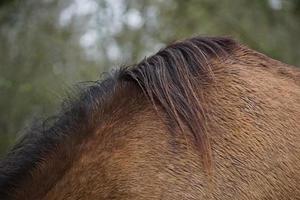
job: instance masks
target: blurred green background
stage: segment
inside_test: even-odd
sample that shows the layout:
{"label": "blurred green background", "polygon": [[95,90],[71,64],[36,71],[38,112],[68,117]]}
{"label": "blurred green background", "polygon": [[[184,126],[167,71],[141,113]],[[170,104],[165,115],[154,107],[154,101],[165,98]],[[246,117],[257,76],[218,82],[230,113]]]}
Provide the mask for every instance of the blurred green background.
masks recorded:
{"label": "blurred green background", "polygon": [[272,57],[293,65],[300,66],[300,0],[294,0],[174,0],[30,0],[1,0],[0,6],[0,155],[4,154],[21,132],[36,116],[45,117],[55,113],[66,92],[76,83],[83,81],[99,79],[102,72],[121,65],[134,63],[158,50],[166,44],[176,40],[196,35],[220,35],[231,36],[257,50],[263,52]]}

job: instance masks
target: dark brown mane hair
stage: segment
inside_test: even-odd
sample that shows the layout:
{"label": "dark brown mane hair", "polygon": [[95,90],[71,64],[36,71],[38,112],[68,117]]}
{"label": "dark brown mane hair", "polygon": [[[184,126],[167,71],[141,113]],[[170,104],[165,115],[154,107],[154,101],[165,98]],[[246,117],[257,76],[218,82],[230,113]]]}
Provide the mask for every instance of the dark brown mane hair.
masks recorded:
{"label": "dark brown mane hair", "polygon": [[213,75],[210,63],[213,58],[224,59],[237,46],[236,42],[228,38],[200,37],[196,37],[191,39],[175,43],[163,49],[153,56],[145,59],[138,64],[130,68],[124,68],[121,72],[118,78],[136,82],[139,86],[154,105],[160,105],[171,119],[175,121],[182,131],[184,125],[188,126],[192,133],[196,144],[202,154],[205,166],[210,168],[210,148],[209,140],[203,125],[203,121],[205,117],[205,113],[197,95],[196,89],[200,82],[206,82],[213,81]]}
{"label": "dark brown mane hair", "polygon": [[60,113],[56,116],[52,118],[51,123],[47,122],[42,123],[29,129],[22,139],[14,147],[0,163],[0,198],[5,199],[12,188],[17,188],[21,181],[30,175],[30,172],[44,159],[44,155],[46,155],[53,151],[58,145],[67,143],[70,138],[83,138],[88,136],[84,133],[92,132],[96,125],[101,119],[101,113],[106,102],[110,101],[114,97],[116,89],[123,84],[131,84],[137,86],[154,105],[162,107],[169,118],[175,122],[179,128],[183,130],[183,126],[187,126],[190,130],[199,149],[203,157],[204,165],[209,166],[211,161],[209,140],[203,125],[203,120],[205,120],[204,112],[196,92],[196,85],[201,81],[208,83],[214,79],[210,65],[211,60],[225,58],[237,47],[237,43],[231,39],[219,37],[194,37],[194,38],[175,43],[161,50],[154,55],[133,66],[123,68],[111,74],[106,80],[94,82],[90,85],[84,88],[79,94],[77,98],[71,97],[64,103]]}

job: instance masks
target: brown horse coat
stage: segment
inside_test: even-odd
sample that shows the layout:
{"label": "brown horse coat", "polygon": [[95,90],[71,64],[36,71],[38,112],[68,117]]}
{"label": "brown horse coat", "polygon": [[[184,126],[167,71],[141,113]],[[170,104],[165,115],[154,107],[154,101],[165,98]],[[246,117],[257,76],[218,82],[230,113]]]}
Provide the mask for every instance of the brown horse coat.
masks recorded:
{"label": "brown horse coat", "polygon": [[131,67],[121,69],[102,82],[97,82],[85,88],[76,99],[65,103],[61,112],[52,122],[33,127],[0,164],[0,199],[42,199],[47,200],[64,199],[228,199],[300,199],[300,71],[252,50],[227,38],[211,38],[197,37],[172,44],[156,54]]}

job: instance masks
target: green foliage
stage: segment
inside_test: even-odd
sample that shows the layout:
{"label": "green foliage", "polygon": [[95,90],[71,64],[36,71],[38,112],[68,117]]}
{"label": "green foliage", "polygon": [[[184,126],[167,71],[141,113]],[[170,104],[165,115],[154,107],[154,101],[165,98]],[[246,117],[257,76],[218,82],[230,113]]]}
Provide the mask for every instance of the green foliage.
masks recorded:
{"label": "green foliage", "polygon": [[25,126],[36,116],[46,117],[55,112],[64,94],[72,84],[81,81],[98,79],[102,71],[125,64],[131,64],[156,51],[167,43],[194,35],[226,35],[234,37],[253,48],[263,52],[272,57],[294,65],[300,65],[300,42],[298,38],[300,34],[300,5],[298,0],[268,0],[242,0],[238,1],[228,0],[221,1],[211,0],[131,0],[127,1],[105,0],[62,0],[40,0],[12,1],[0,1],[0,146],[0,153],[5,151]]}

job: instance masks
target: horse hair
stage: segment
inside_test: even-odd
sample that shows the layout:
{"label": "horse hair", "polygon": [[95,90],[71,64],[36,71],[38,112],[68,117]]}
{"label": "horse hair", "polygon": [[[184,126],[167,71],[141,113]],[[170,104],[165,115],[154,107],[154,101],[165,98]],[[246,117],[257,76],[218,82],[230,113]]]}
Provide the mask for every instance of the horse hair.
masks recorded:
{"label": "horse hair", "polygon": [[97,81],[81,90],[77,98],[71,97],[64,101],[62,108],[58,115],[37,125],[33,125],[24,135],[21,140],[17,143],[0,163],[0,199],[6,199],[11,188],[17,188],[21,181],[30,175],[30,173],[44,158],[43,156],[53,151],[58,145],[72,137],[87,137],[82,133],[89,133],[101,119],[99,113],[104,102],[113,97],[115,89],[119,84],[126,82],[126,83],[136,85],[155,106],[161,106],[169,118],[175,122],[182,131],[184,126],[188,126],[194,138],[195,142],[201,151],[205,162],[208,166],[210,162],[210,150],[208,137],[201,122],[205,119],[205,114],[195,90],[197,84],[201,81],[213,81],[213,77],[210,62],[213,58],[223,58],[236,48],[237,44],[233,39],[218,37],[195,37],[183,41],[172,44],[150,57],[135,65],[124,67],[116,71],[103,81]]}

